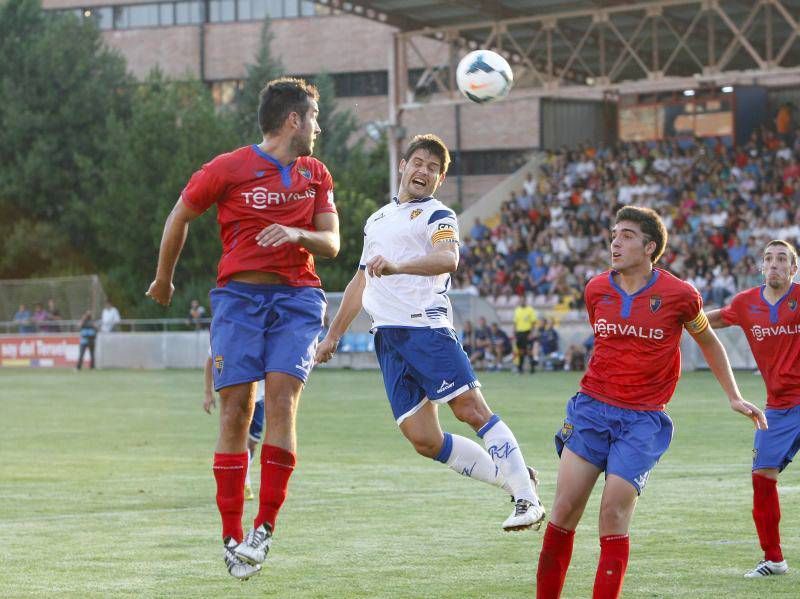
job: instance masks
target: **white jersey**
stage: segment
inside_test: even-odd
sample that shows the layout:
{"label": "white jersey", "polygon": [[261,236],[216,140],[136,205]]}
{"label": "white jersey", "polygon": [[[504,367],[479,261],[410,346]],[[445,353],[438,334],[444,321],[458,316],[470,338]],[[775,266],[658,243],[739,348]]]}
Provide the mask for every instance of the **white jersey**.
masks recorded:
{"label": "white jersey", "polygon": [[[459,243],[457,219],[454,212],[437,199],[430,197],[409,201],[401,204],[395,199],[370,216],[366,223],[364,231],[364,246],[358,268],[364,269],[371,258],[380,255],[392,262],[414,261],[434,252],[434,246],[440,243]],[[423,276],[402,274],[377,277],[367,276],[362,302],[373,322],[373,328],[387,327],[452,328],[452,307],[446,294],[450,286],[450,275]]]}

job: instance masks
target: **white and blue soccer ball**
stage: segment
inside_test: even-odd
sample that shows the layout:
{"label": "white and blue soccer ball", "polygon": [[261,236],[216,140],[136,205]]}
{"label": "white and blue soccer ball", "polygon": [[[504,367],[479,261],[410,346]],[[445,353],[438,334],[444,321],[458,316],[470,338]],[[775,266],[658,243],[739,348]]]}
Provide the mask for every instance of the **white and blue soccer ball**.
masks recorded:
{"label": "white and blue soccer ball", "polygon": [[480,104],[490,102],[506,97],[513,84],[513,73],[509,64],[501,55],[489,50],[476,50],[463,57],[457,66],[456,79],[458,88],[467,99]]}

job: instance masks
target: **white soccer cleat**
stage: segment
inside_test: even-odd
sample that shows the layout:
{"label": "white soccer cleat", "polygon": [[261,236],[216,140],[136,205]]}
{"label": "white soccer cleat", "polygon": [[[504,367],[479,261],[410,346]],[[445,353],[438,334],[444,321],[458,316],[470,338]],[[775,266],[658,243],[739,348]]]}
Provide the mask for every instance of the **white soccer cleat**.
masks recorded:
{"label": "white soccer cleat", "polygon": [[746,578],[757,578],[775,575],[782,575],[787,573],[789,568],[786,561],[775,562],[767,560],[761,560],[754,569],[748,572],[743,576]]}
{"label": "white soccer cleat", "polygon": [[518,531],[530,528],[538,531],[547,513],[537,497],[534,502],[521,498],[515,501],[515,507],[513,512],[505,521],[502,526],[505,531]]}
{"label": "white soccer cleat", "polygon": [[265,560],[271,545],[272,536],[271,529],[267,526],[262,524],[258,528],[250,530],[242,543],[238,545],[235,550],[236,556],[247,563],[260,566]]}
{"label": "white soccer cleat", "polygon": [[245,562],[236,555],[235,550],[239,544],[232,538],[228,538],[224,545],[224,551],[223,555],[225,563],[230,574],[234,577],[240,580],[246,580],[260,573],[261,565],[257,564],[255,565]]}

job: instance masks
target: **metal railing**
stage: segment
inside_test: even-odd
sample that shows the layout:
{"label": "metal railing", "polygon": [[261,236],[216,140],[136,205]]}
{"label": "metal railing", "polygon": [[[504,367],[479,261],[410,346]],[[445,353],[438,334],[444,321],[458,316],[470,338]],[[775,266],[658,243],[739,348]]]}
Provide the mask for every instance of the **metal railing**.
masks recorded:
{"label": "metal railing", "polygon": [[[211,318],[192,319],[186,318],[161,318],[159,319],[124,319],[115,325],[112,332],[149,332],[188,331],[210,328]],[[0,333],[5,334],[32,335],[60,334],[78,332],[81,320],[50,320],[41,322],[23,323],[16,321],[0,321]],[[98,320],[93,322],[100,332],[101,322]]]}

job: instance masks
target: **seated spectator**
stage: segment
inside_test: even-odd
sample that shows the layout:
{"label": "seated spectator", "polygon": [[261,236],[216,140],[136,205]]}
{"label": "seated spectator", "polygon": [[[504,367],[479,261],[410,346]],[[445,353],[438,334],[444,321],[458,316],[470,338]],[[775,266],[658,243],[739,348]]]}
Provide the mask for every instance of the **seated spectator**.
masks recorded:
{"label": "seated spectator", "polygon": [[60,325],[54,323],[62,320],[63,318],[53,298],[48,299],[48,306],[47,310],[48,314],[48,324],[42,326],[42,330],[45,330],[49,332],[57,332],[61,330]]}
{"label": "seated spectator", "polygon": [[711,294],[713,303],[719,306],[726,304],[729,299],[736,293],[736,282],[728,266],[724,266],[714,278],[712,282]]}
{"label": "seated spectator", "polygon": [[479,317],[477,326],[474,332],[474,349],[470,359],[471,363],[475,369],[484,369],[487,358],[492,354],[492,346],[489,327],[484,317]]}
{"label": "seated spectator", "polygon": [[30,310],[28,310],[25,304],[21,304],[13,317],[13,321],[18,324],[18,331],[21,333],[31,333],[35,331]]}
{"label": "seated spectator", "polygon": [[206,310],[200,303],[198,300],[195,299],[191,301],[189,313],[190,321],[196,329],[204,328],[205,324],[201,321],[205,318]]}
{"label": "seated spectator", "polygon": [[471,320],[464,321],[464,326],[460,337],[460,341],[465,353],[466,353],[471,362],[476,349],[475,338],[475,332]]}
{"label": "seated spectator", "polygon": [[564,369],[568,371],[581,371],[585,370],[587,362],[587,357],[586,350],[583,346],[576,344],[571,344],[564,356],[564,363],[565,361]]}
{"label": "seated spectator", "polygon": [[[43,330],[43,326],[49,319],[49,313],[46,311],[41,303],[37,303],[34,307],[34,311],[31,318],[33,325],[36,330]],[[44,326],[45,331],[47,326]]]}
{"label": "seated spectator", "polygon": [[507,357],[513,357],[513,351],[510,337],[502,330],[497,322],[493,322],[490,328],[491,356],[492,360],[488,370],[502,370]]}
{"label": "seated spectator", "polygon": [[475,218],[474,226],[470,229],[470,237],[476,241],[480,241],[488,237],[489,233],[489,229],[481,222],[479,218]]}

